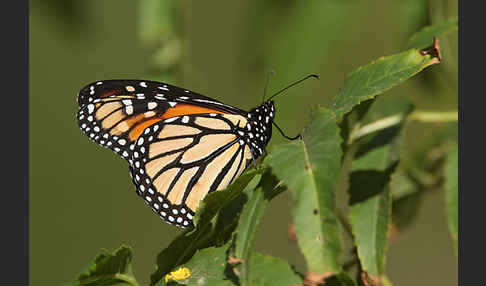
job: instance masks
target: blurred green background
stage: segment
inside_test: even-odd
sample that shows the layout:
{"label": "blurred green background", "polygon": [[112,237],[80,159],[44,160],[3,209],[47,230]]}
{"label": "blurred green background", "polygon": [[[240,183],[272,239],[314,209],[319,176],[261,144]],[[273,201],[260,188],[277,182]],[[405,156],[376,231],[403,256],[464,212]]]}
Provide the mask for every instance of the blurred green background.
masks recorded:
{"label": "blurred green background", "polygon": [[[321,75],[320,81],[309,81],[291,90],[276,100],[277,108],[276,122],[292,137],[307,124],[310,108],[318,104],[326,105],[338,91],[346,74],[379,57],[402,51],[409,37],[421,27],[442,21],[457,14],[457,1],[440,0],[362,1],[345,0],[323,1],[258,0],[242,1],[120,1],[110,0],[96,1],[30,0],[30,151],[30,285],[61,285],[72,280],[102,248],[114,249],[124,242],[134,248],[134,272],[138,281],[146,286],[155,267],[155,257],[181,230],[165,223],[152,212],[135,193],[128,171],[127,163],[111,152],[92,143],[79,130],[75,117],[77,110],[76,95],[79,89],[92,81],[116,78],[127,78],[159,80],[187,88],[244,109],[250,109],[261,102],[266,73],[273,69],[277,74],[270,81],[270,93],[311,72]],[[423,195],[415,221],[390,244],[387,261],[387,274],[394,285],[458,285],[457,262],[447,228],[442,188]],[[419,109],[448,110],[457,108],[457,31],[451,35],[440,39],[444,59],[441,65],[432,67],[406,83],[387,92],[387,96],[405,96],[412,99]],[[291,197],[288,192],[272,201],[261,224],[256,243],[257,250],[286,259],[300,271],[306,267],[295,243],[288,239],[287,230],[290,220]],[[409,154],[431,141],[447,127],[416,123],[410,125],[404,147]],[[270,146],[284,142],[279,134],[275,133]]]}

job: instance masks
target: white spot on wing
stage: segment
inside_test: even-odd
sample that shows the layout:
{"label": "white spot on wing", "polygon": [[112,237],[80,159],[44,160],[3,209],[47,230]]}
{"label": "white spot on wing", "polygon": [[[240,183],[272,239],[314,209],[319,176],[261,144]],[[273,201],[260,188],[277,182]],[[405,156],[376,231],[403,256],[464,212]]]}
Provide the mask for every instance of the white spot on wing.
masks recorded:
{"label": "white spot on wing", "polygon": [[[176,117],[172,117],[164,120],[164,123],[169,123],[174,121],[178,119],[180,117],[174,116]],[[154,132],[156,131],[154,126]]]}
{"label": "white spot on wing", "polygon": [[90,104],[86,107],[88,108],[88,113],[91,114],[94,110],[95,107],[94,104]]}
{"label": "white spot on wing", "polygon": [[147,105],[148,109],[151,109],[149,110],[156,108],[157,104],[156,102],[149,102]]}

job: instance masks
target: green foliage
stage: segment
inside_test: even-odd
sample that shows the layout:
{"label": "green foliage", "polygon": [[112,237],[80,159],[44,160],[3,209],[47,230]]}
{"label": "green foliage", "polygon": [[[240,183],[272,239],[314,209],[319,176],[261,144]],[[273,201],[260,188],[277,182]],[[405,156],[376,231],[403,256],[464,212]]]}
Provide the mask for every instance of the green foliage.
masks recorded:
{"label": "green foliage", "polygon": [[313,113],[313,118],[303,134],[303,139],[278,146],[269,155],[265,161],[272,167],[272,171],[287,185],[292,192],[294,199],[293,217],[299,246],[305,257],[310,271],[322,274],[334,274],[340,272],[341,268],[338,262],[341,250],[340,227],[336,213],[334,189],[338,178],[341,165],[341,155],[339,129],[336,123],[332,112],[324,108],[317,108]]}
{"label": "green foliage", "polygon": [[421,204],[423,193],[419,190],[419,186],[409,176],[409,175],[398,169],[392,176],[389,184],[393,203],[392,204],[392,223],[395,228],[394,230],[398,232],[402,232],[414,222]]}
{"label": "green foliage", "polygon": [[[190,261],[180,267],[181,268],[185,267],[190,270],[190,276],[189,278],[177,281],[177,284],[190,285],[234,285],[230,282],[224,280],[228,280],[225,274],[227,251],[230,244],[226,244],[220,247],[211,247],[200,250],[196,252]],[[157,286],[161,285],[165,285],[165,277],[163,280],[156,284]]]}
{"label": "green foliage", "polygon": [[298,285],[302,283],[302,278],[297,274],[294,271],[286,261],[282,259],[265,255],[255,252],[253,252],[251,258],[251,273],[252,273],[249,285],[269,286],[276,285],[287,285],[291,286],[294,285]]}
{"label": "green foliage", "polygon": [[458,17],[453,17],[441,23],[432,26],[428,26],[422,29],[416,33],[412,36],[407,44],[407,48],[411,48],[422,49],[427,47],[430,43],[430,39],[434,37],[444,36],[454,31],[457,31],[458,27]]}
{"label": "green foliage", "polygon": [[186,262],[194,255],[198,249],[214,246],[220,246],[226,243],[230,238],[232,233],[236,227],[238,215],[247,199],[247,194],[255,188],[260,180],[263,169],[258,169],[247,172],[241,176],[229,187],[223,191],[214,192],[208,195],[201,203],[196,216],[194,220],[196,225],[194,229],[184,232],[174,239],[172,243],[157,256],[157,268],[151,277],[152,284],[154,284],[173,269]]}
{"label": "green foliage", "polygon": [[[395,125],[363,138],[359,145],[353,162],[350,180],[350,214],[352,228],[359,257],[364,271],[373,276],[378,276],[384,273],[385,257],[391,220],[392,200],[389,186],[391,175],[395,170],[398,163],[399,153],[401,142],[401,135],[402,125]],[[412,106],[408,101],[393,98],[389,99],[382,98],[375,103],[368,112],[363,121],[377,113],[386,115],[390,111],[403,116],[411,111]]]}
{"label": "green foliage", "polygon": [[73,282],[69,285],[89,286],[116,285],[137,286],[139,285],[133,276],[131,268],[132,252],[130,248],[126,246],[121,246],[120,248],[111,253],[105,250],[102,251],[78,277],[76,281]]}
{"label": "green foliage", "polygon": [[434,55],[420,51],[417,49],[410,49],[410,50],[394,55],[381,58],[369,64],[359,68],[355,71],[348,75],[344,81],[344,85],[337,96],[332,99],[330,106],[331,110],[335,112],[337,117],[341,117],[353,109],[352,108],[364,101],[371,99],[378,95],[403,82],[429,66],[440,62]]}
{"label": "green foliage", "polygon": [[[242,261],[250,261],[252,252],[252,246],[259,224],[269,200],[278,194],[280,188],[276,187],[277,183],[276,179],[268,171],[264,176],[259,185],[254,191],[249,193],[250,198],[243,208],[238,225],[234,233],[234,249],[232,252],[232,258]],[[246,284],[250,276],[251,278],[249,263],[238,263],[235,267],[239,274],[239,279],[241,284]]]}
{"label": "green foliage", "polygon": [[[322,285],[392,285],[385,273],[386,254],[393,227],[402,230],[413,221],[422,196],[428,185],[416,177],[406,164],[401,164],[403,135],[410,120],[422,121],[431,118],[415,112],[410,99],[386,96],[375,98],[434,64],[440,63],[439,45],[431,38],[455,30],[457,19],[434,27],[425,28],[410,39],[410,50],[378,59],[358,69],[347,76],[339,93],[332,99],[328,108],[319,106],[314,109],[309,123],[303,130],[301,139],[275,146],[264,160],[262,166],[247,171],[225,190],[211,193],[200,204],[194,220],[195,227],[180,234],[157,256],[156,270],[151,277],[151,285]],[[307,263],[306,273],[297,273],[288,261],[254,252],[255,237],[266,208],[273,198],[288,188],[293,196],[292,216],[297,243]],[[78,277],[79,285],[125,285],[137,285],[130,270],[131,254],[129,248],[123,247],[112,254],[105,253],[97,257],[89,269]],[[447,153],[444,171],[448,221],[457,252],[457,144]],[[161,13],[163,4],[146,0],[144,10],[153,4],[158,10],[145,13],[149,17],[141,22],[144,32],[140,35],[149,42],[165,34],[153,27],[162,25],[152,13]],[[347,252],[343,240],[343,229],[350,235],[354,260],[349,264],[342,261]],[[339,184],[345,184],[350,198],[344,210],[337,206],[337,192],[346,188]],[[357,278],[353,280],[348,272],[354,265],[358,266]],[[340,9],[338,4],[329,1],[330,8]],[[301,7],[294,12],[301,13],[306,9]],[[427,45],[421,43],[426,39]]]}

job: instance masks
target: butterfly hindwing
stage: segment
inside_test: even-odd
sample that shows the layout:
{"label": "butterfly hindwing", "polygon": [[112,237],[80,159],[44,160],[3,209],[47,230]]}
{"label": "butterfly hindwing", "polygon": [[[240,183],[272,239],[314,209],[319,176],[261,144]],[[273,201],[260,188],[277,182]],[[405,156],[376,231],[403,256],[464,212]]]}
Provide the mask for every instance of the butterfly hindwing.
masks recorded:
{"label": "butterfly hindwing", "polygon": [[224,189],[242,173],[252,160],[251,152],[245,140],[245,127],[247,123],[246,119],[239,115],[233,115],[212,113],[173,117],[154,124],[146,129],[135,143],[130,171],[138,193],[151,206],[153,210],[169,223],[184,227],[192,224],[192,218],[201,200],[210,192]]}

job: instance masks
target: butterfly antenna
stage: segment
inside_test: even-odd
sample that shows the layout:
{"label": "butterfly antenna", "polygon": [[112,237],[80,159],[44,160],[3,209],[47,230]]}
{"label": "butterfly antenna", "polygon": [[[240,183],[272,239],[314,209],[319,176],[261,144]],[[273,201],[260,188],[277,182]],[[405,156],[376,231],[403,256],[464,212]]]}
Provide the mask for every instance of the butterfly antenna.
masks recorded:
{"label": "butterfly antenna", "polygon": [[273,121],[272,122],[273,124],[278,130],[282,135],[285,138],[289,140],[295,140],[299,138],[301,138],[301,134],[296,135],[298,136],[293,137],[289,137],[286,135],[284,133],[277,124]]}
{"label": "butterfly antenna", "polygon": [[272,70],[267,73],[266,82],[264,89],[264,92],[262,102],[262,104],[265,100],[266,95],[269,84],[270,77],[273,75],[275,75],[275,71],[273,70]]}
{"label": "butterfly antenna", "polygon": [[295,82],[280,90],[270,97],[268,100],[270,100],[279,94],[288,89],[310,78],[314,78],[319,79],[319,76],[315,74],[311,74]]}

